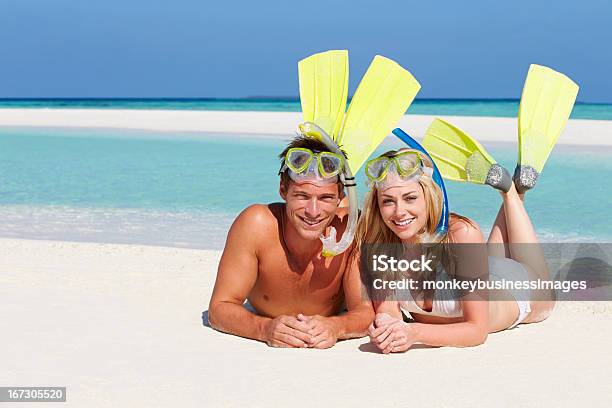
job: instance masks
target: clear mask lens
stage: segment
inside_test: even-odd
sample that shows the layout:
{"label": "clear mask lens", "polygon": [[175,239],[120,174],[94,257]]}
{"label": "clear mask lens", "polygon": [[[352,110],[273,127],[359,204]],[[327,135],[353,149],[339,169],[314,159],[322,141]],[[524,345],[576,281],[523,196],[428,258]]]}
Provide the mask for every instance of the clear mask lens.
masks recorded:
{"label": "clear mask lens", "polygon": [[390,161],[387,157],[382,157],[371,161],[367,163],[366,168],[366,175],[373,181],[380,181],[385,177]]}
{"label": "clear mask lens", "polygon": [[394,157],[396,166],[399,165],[398,172],[401,175],[407,177],[411,175],[423,166],[419,156],[411,152],[406,153],[400,154]]}
{"label": "clear mask lens", "polygon": [[318,158],[319,158],[321,169],[323,172],[323,176],[327,177],[331,177],[339,174],[342,169],[342,159],[336,155],[325,153],[321,153]]}
{"label": "clear mask lens", "polygon": [[285,162],[290,169],[295,172],[298,173],[302,172],[307,169],[309,164],[313,157],[312,153],[304,150],[292,149],[287,154]]}

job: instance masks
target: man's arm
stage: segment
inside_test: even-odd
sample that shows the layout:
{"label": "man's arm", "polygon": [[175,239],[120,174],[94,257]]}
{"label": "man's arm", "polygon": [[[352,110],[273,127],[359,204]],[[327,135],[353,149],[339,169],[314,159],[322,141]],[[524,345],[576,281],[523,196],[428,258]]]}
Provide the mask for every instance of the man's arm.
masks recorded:
{"label": "man's arm", "polygon": [[346,270],[343,279],[343,285],[345,297],[345,301],[348,312],[340,316],[336,316],[331,318],[336,323],[338,330],[338,339],[345,339],[366,336],[368,327],[373,321],[375,314],[371,300],[369,298],[368,293],[361,278],[359,255],[356,248],[349,258]]}
{"label": "man's arm", "polygon": [[234,222],[230,229],[219,265],[215,284],[209,306],[209,321],[211,326],[217,330],[232,334],[265,342],[273,346],[296,347],[305,347],[306,343],[310,340],[310,336],[305,333],[308,329],[304,324],[289,316],[280,316],[275,319],[259,316],[247,310],[243,304],[256,282],[258,274],[257,242],[261,242],[261,233],[265,228],[267,207],[255,205],[243,211]]}
{"label": "man's arm", "polygon": [[307,323],[311,326],[310,332],[314,337],[309,347],[317,348],[327,348],[333,346],[338,339],[346,339],[366,336],[369,326],[374,318],[374,312],[372,304],[363,285],[360,274],[359,263],[359,256],[354,257],[350,257],[343,278],[343,288],[345,296],[345,301],[348,312],[342,315],[329,317],[317,316],[308,316],[298,315],[298,319]]}

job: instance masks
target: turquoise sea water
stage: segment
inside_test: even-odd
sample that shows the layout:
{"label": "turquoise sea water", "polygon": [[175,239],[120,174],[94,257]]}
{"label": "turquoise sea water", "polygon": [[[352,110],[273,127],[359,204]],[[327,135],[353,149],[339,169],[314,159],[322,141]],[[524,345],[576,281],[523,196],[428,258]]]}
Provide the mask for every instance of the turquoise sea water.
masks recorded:
{"label": "turquoise sea water", "polygon": [[[99,130],[17,129],[0,129],[0,237],[13,237],[155,244],[204,248],[220,248],[233,218],[249,204],[278,201],[278,154],[286,140],[275,138],[254,139],[211,135]],[[612,178],[612,150],[605,148],[569,148],[559,145],[552,154],[536,189],[528,193],[527,208],[542,239],[549,241],[577,241],[610,242],[612,238],[610,207],[612,200],[606,181]],[[489,187],[448,182],[451,210],[473,218],[487,231],[500,205],[500,196]],[[509,144],[486,144],[489,151],[503,164],[513,170],[517,148]],[[365,191],[363,176],[362,172],[357,176],[361,200]],[[378,151],[399,147],[401,142],[386,142]]]}
{"label": "turquoise sea water", "polygon": [[[147,99],[79,99],[59,98],[57,99],[0,99],[0,108],[69,108],[92,109],[161,109],[184,110],[218,110],[241,111],[292,111],[296,112],[301,110],[299,100],[290,98],[261,99],[175,99],[169,98]],[[408,114],[508,117],[517,117],[519,101],[510,99],[490,100],[472,100],[416,99],[408,110]],[[612,104],[595,104],[578,102],[574,107],[571,117],[581,119],[593,119],[612,120]]]}

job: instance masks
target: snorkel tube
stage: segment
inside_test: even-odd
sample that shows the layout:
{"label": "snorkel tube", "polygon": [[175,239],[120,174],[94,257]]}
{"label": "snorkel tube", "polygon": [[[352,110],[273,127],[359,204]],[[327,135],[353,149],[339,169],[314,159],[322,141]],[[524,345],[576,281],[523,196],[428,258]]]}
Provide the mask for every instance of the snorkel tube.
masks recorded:
{"label": "snorkel tube", "polygon": [[401,128],[396,128],[391,132],[411,148],[419,151],[427,156],[434,166],[432,178],[437,185],[439,186],[443,193],[443,206],[439,221],[433,238],[434,242],[440,242],[448,232],[449,226],[449,214],[447,193],[445,187],[442,177],[434,161],[421,144],[406,133]]}
{"label": "snorkel tube", "polygon": [[340,179],[346,188],[349,202],[349,217],[347,226],[340,241],[336,242],[337,230],[333,227],[330,228],[330,232],[328,238],[321,234],[320,239],[323,245],[322,254],[325,257],[332,257],[345,251],[352,243],[356,229],[358,214],[358,202],[355,179],[349,167],[345,156],[339,147],[328,134],[315,124],[311,122],[304,122],[298,126],[299,133],[304,136],[314,138],[323,142],[332,152],[342,156],[344,162],[343,171],[340,175]]}

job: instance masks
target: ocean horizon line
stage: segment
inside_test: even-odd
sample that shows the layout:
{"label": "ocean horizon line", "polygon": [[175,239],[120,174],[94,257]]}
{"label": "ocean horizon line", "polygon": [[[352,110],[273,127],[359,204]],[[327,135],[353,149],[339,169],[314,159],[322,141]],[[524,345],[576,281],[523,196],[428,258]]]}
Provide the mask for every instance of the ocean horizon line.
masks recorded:
{"label": "ocean horizon line", "polygon": [[[198,101],[205,102],[300,102],[299,96],[259,96],[237,97],[169,97],[164,96],[152,97],[109,97],[105,96],[99,97],[70,97],[62,96],[60,97],[0,97],[0,102],[18,102],[73,101],[145,101],[158,102],[162,101],[177,102],[183,101],[190,102]],[[470,97],[466,98],[417,98],[413,101],[418,102],[520,102],[520,98],[474,98]],[[595,102],[581,101],[577,100],[575,105],[612,105],[612,102]],[[348,101],[352,101],[352,96],[349,96]]]}

